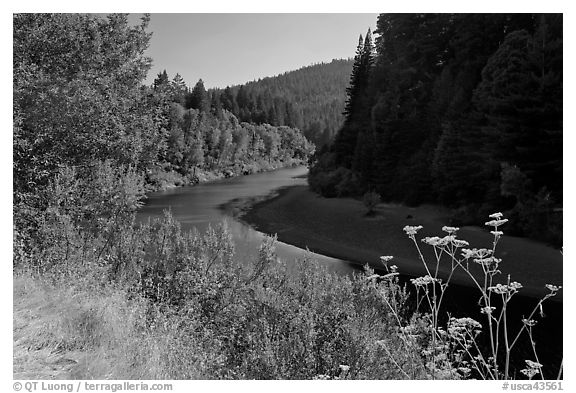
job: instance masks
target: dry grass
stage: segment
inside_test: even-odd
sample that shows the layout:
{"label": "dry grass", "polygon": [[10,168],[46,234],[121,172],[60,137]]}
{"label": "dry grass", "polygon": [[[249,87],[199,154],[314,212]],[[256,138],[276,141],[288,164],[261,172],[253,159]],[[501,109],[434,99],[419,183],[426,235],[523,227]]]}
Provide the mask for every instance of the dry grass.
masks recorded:
{"label": "dry grass", "polygon": [[[170,326],[151,329],[145,326],[145,305],[142,301],[128,299],[123,291],[105,289],[99,293],[85,291],[72,285],[66,286],[56,286],[27,275],[19,275],[14,277],[13,362],[13,379],[163,379],[175,376],[169,371],[171,359],[167,352],[176,330]],[[188,377],[193,375],[192,370],[186,370]]]}

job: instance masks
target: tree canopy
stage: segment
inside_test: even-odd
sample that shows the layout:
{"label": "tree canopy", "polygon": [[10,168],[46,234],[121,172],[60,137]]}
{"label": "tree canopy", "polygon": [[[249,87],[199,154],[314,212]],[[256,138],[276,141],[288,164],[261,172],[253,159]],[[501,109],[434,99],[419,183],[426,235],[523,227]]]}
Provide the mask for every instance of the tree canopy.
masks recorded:
{"label": "tree canopy", "polygon": [[[380,14],[377,23],[374,61],[361,61],[370,51],[360,41],[351,75],[344,120],[332,145],[318,156],[311,170],[310,184],[313,189],[327,196],[363,194],[367,190],[375,190],[386,200],[417,204],[426,202],[441,203],[458,209],[459,222],[476,222],[486,213],[505,208],[525,218],[523,228],[516,228],[517,232],[527,234],[533,225],[528,216],[552,216],[552,207],[562,203],[562,16],[550,14]],[[512,175],[525,179],[522,198],[501,191]]]}

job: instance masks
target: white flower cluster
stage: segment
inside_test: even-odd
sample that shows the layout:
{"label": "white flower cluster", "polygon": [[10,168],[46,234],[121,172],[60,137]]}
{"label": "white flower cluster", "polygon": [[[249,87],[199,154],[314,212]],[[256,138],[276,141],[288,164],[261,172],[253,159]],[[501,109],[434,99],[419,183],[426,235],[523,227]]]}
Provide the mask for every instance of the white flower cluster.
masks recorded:
{"label": "white flower cluster", "polygon": [[495,257],[487,257],[489,258],[484,258],[474,259],[473,261],[478,264],[480,264],[486,266],[490,266],[493,264],[497,264],[501,262],[501,259],[499,259]]}
{"label": "white flower cluster", "polygon": [[469,246],[469,243],[467,241],[458,239],[454,239],[453,242],[454,246],[458,248],[465,247],[465,246]]}
{"label": "white flower cluster", "polygon": [[495,309],[495,307],[487,306],[482,308],[481,309],[481,313],[491,315],[492,313]]}
{"label": "white flower cluster", "polygon": [[403,229],[409,237],[410,236],[415,236],[419,230],[423,228],[420,224],[419,226],[405,226]]}
{"label": "white flower cluster", "polygon": [[447,232],[449,234],[455,234],[459,229],[458,227],[454,227],[444,226],[442,229],[442,231]]}
{"label": "white flower cluster", "polygon": [[525,360],[526,364],[527,364],[528,368],[520,370],[522,371],[520,372],[527,376],[531,379],[536,374],[540,373],[540,369],[542,368],[542,364],[529,360]]}
{"label": "white flower cluster", "polygon": [[501,284],[497,284],[494,286],[488,287],[488,290],[493,292],[497,294],[501,294],[514,293],[518,291],[518,289],[522,288],[522,284],[521,284],[517,282],[511,282],[511,283],[507,285]]}
{"label": "white flower cluster", "polygon": [[388,269],[388,262],[392,260],[393,258],[393,256],[380,256],[380,260],[383,265]]}
{"label": "white flower cluster", "polygon": [[490,215],[488,217],[493,219],[489,221],[484,224],[488,226],[492,226],[496,229],[495,230],[490,232],[496,237],[497,238],[498,238],[503,235],[503,232],[498,230],[498,227],[508,222],[508,219],[502,219],[503,215],[501,212],[497,212]]}
{"label": "white flower cluster", "polygon": [[531,327],[536,325],[537,321],[530,319],[531,320],[524,318],[523,317],[522,321],[525,325]]}
{"label": "white flower cluster", "polygon": [[507,221],[508,223],[508,219],[502,219],[498,220],[492,220],[485,223],[485,225],[489,226],[493,226],[497,228],[497,227],[506,223]]}
{"label": "white flower cluster", "polygon": [[458,248],[470,245],[467,241],[458,239],[453,235],[448,235],[441,238],[437,236],[431,237],[426,237],[421,240],[423,243],[436,247],[443,247],[452,244]]}
{"label": "white flower cluster", "polygon": [[558,286],[549,284],[546,284],[546,288],[550,290],[552,294],[555,294],[558,290],[562,288],[562,286]]}
{"label": "white flower cluster", "polygon": [[474,331],[477,333],[482,329],[482,325],[477,321],[471,318],[467,317],[461,318],[457,318],[451,317],[448,326],[448,332],[451,336],[455,337],[459,337],[464,336],[467,332]]}
{"label": "white flower cluster", "polygon": [[426,286],[430,284],[435,282],[439,282],[439,280],[431,277],[430,275],[425,275],[427,276],[420,277],[413,279],[410,280],[412,284],[418,287],[419,286]]}
{"label": "white flower cluster", "polygon": [[483,248],[479,249],[474,248],[472,249],[463,249],[462,252],[462,256],[467,259],[472,258],[484,259],[485,258],[490,256],[493,252],[492,250]]}

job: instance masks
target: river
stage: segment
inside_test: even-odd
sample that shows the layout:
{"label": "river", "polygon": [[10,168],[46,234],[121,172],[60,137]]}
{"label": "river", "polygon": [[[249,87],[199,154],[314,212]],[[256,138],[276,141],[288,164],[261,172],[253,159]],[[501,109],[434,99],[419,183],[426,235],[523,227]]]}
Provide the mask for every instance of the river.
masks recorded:
{"label": "river", "polygon": [[[138,220],[142,221],[161,216],[164,210],[169,210],[180,223],[183,230],[190,230],[195,227],[202,233],[210,226],[215,227],[225,221],[234,241],[238,260],[247,261],[257,256],[259,246],[265,238],[264,234],[233,218],[235,214],[235,209],[242,209],[248,201],[252,201],[267,198],[277,190],[284,187],[307,184],[305,177],[308,171],[306,167],[300,166],[255,174],[247,176],[241,176],[197,185],[174,188],[159,192],[150,193],[138,214]],[[328,270],[342,274],[349,274],[354,271],[358,271],[358,267],[341,260],[310,252],[309,255],[328,268]],[[307,251],[285,243],[277,242],[276,246],[277,256],[287,261],[306,256]]]}

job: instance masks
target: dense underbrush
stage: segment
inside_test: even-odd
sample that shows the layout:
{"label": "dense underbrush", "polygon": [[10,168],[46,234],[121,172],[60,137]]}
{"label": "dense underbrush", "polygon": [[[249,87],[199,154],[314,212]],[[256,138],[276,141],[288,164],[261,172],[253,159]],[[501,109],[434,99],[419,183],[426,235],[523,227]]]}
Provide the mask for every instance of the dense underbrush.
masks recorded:
{"label": "dense underbrush", "polygon": [[38,268],[18,268],[15,275],[15,323],[21,327],[15,333],[16,347],[25,346],[28,350],[28,365],[15,353],[15,369],[27,370],[33,354],[71,359],[75,362],[67,376],[76,378],[201,379],[219,378],[264,379],[360,378],[365,379],[427,378],[427,372],[419,355],[406,350],[394,337],[399,327],[387,304],[393,304],[401,311],[407,293],[397,285],[366,280],[367,276],[341,277],[326,271],[307,259],[300,260],[296,275],[274,256],[274,238],[262,244],[259,256],[248,263],[235,260],[232,242],[224,226],[203,233],[181,233],[178,223],[168,214],[163,218],[124,234],[99,259],[93,252],[84,260],[77,259],[82,253],[58,264],[53,260],[38,275]]}

